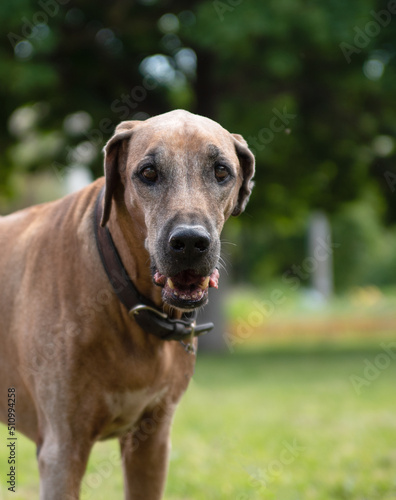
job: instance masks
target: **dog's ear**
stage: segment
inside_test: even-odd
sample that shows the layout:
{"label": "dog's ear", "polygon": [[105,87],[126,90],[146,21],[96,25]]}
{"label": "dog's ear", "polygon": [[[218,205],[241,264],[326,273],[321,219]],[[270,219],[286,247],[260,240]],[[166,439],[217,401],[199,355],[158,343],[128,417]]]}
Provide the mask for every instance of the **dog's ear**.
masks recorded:
{"label": "dog's ear", "polygon": [[119,150],[120,146],[124,140],[129,140],[136,125],[140,123],[139,121],[124,121],[117,126],[114,134],[104,147],[104,151],[105,157],[104,161],[105,183],[105,192],[104,203],[101,222],[101,227],[105,226],[109,218],[110,214],[113,194],[118,182],[120,182],[120,177],[118,165]]}
{"label": "dog's ear", "polygon": [[242,171],[243,177],[243,182],[239,192],[237,203],[232,213],[233,216],[238,216],[243,212],[248,202],[254,183],[252,180],[255,170],[255,160],[254,156],[248,147],[248,144],[242,136],[238,134],[231,134],[234,138],[235,147]]}

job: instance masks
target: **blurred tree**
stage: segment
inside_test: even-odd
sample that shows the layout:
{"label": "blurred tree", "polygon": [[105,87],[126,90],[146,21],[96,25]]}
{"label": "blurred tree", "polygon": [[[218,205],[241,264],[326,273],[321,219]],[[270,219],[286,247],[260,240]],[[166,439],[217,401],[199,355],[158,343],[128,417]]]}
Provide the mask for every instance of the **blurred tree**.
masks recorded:
{"label": "blurred tree", "polygon": [[[257,185],[254,202],[248,209],[279,226],[281,231],[296,228],[296,221],[302,221],[312,207],[332,212],[343,202],[358,197],[376,169],[385,196],[391,192],[384,176],[385,162],[389,169],[394,161],[395,109],[388,105],[395,102],[394,85],[396,70],[392,42],[396,34],[395,23],[390,22],[394,15],[387,8],[387,2],[364,1],[344,3],[339,1],[319,2],[283,0],[276,2],[203,2],[198,7],[196,28],[186,33],[187,39],[211,53],[215,62],[209,68],[211,100],[214,104],[211,113],[229,128],[239,130],[255,150],[258,164]],[[383,27],[376,20],[381,12],[387,12],[387,26]],[[355,47],[356,51],[347,58],[342,43]],[[392,203],[392,221],[396,221],[396,204],[393,196]]]}
{"label": "blurred tree", "polygon": [[[236,271],[261,278],[285,269],[303,255],[303,236],[309,213],[314,208],[334,213],[347,202],[360,198],[370,184],[377,185],[382,217],[390,224],[396,223],[396,179],[395,156],[396,109],[394,105],[396,13],[393,2],[366,0],[315,2],[308,0],[249,1],[245,0],[210,0],[190,2],[187,8],[180,0],[100,1],[93,3],[87,0],[21,0],[0,4],[0,28],[7,40],[0,49],[0,69],[2,73],[0,122],[0,187],[3,198],[12,195],[12,174],[49,167],[61,176],[64,170],[80,164],[90,167],[95,176],[102,175],[101,148],[118,122],[127,119],[141,119],[179,106],[214,118],[229,130],[243,134],[257,155],[256,188],[242,226],[237,220],[229,229],[240,242],[236,255]],[[263,249],[273,248],[263,264]],[[255,227],[264,228],[258,236]],[[246,252],[252,257],[246,263]]]}

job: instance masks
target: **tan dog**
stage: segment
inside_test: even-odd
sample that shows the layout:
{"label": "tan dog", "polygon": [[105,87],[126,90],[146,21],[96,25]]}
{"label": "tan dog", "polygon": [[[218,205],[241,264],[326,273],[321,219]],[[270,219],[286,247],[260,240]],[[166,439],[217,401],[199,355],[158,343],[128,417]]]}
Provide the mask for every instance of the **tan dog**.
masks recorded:
{"label": "tan dog", "polygon": [[243,212],[251,191],[255,160],[242,137],[230,133],[211,120],[182,111],[175,111],[143,121],[122,122],[105,148],[105,176],[79,192],[58,201],[37,206],[0,218],[0,395],[0,416],[3,423],[8,421],[7,390],[14,387],[16,393],[16,428],[37,443],[41,500],[77,500],[90,451],[95,441],[115,437],[120,438],[125,486],[125,499],[154,500],[161,498],[166,478],[170,426],[174,410],[192,375],[195,359],[177,340],[166,341],[141,327],[116,295],[100,257],[94,231],[95,204],[105,184],[104,204],[98,205],[103,226],[107,224],[123,264],[139,293],[158,310],[179,318],[183,312],[195,310],[207,301],[209,286],[217,287],[220,246],[219,236],[226,218]]}

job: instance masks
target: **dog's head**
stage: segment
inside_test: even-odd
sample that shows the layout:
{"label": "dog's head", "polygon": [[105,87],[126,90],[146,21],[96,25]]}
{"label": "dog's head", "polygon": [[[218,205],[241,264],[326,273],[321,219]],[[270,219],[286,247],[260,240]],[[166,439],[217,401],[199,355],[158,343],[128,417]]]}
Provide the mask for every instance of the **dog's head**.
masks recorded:
{"label": "dog's head", "polygon": [[220,256],[220,234],[225,222],[230,215],[239,215],[245,208],[253,186],[254,158],[245,141],[240,135],[230,133],[212,120],[183,111],[174,111],[143,121],[129,121],[121,123],[105,147],[105,165],[106,187],[102,226],[106,224],[110,215],[113,196],[116,190],[122,189],[124,203],[131,219],[140,224],[146,248],[150,255],[154,284],[163,287],[162,297],[165,302],[181,310],[192,310],[207,303],[209,287],[217,287],[219,273],[217,268]]}

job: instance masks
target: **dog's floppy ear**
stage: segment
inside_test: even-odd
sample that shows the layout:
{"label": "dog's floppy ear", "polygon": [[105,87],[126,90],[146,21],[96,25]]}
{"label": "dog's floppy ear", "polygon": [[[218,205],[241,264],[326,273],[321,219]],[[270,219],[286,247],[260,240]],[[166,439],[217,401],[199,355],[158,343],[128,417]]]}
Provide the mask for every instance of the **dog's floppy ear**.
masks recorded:
{"label": "dog's floppy ear", "polygon": [[101,227],[105,226],[109,218],[110,214],[113,194],[118,182],[120,182],[120,177],[118,167],[119,148],[123,140],[130,139],[134,128],[140,121],[124,121],[117,126],[114,134],[104,147],[104,151],[105,157],[104,161],[105,181],[105,192],[104,203],[101,222]]}
{"label": "dog's floppy ear", "polygon": [[235,148],[241,167],[243,175],[243,182],[239,192],[237,203],[232,213],[233,216],[238,216],[243,212],[248,202],[254,183],[252,180],[255,170],[255,160],[254,156],[248,147],[248,144],[242,136],[238,134],[231,134],[234,138]]}

